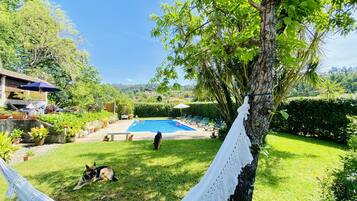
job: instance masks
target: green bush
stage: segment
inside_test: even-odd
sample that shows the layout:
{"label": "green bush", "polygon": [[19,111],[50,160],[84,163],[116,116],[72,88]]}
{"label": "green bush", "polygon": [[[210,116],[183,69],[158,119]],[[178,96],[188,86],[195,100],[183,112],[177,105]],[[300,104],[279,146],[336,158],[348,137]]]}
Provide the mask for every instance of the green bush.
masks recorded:
{"label": "green bush", "polygon": [[218,138],[223,141],[228,133],[229,131],[228,127],[226,126],[221,127],[218,131]]}
{"label": "green bush", "polygon": [[23,132],[21,129],[16,128],[15,127],[11,133],[11,137],[12,141],[14,141],[18,139],[22,138]]}
{"label": "green bush", "polygon": [[29,133],[33,140],[38,141],[47,137],[48,133],[49,133],[47,128],[41,127],[35,127],[30,129],[32,130]]}
{"label": "green bush", "polygon": [[[135,103],[135,105],[134,114],[139,116],[140,117],[175,117],[180,116],[180,110],[178,109],[174,109],[175,104],[159,103]],[[212,119],[216,119],[220,116],[218,110],[216,106],[216,103],[191,103],[187,105],[191,106],[190,107],[182,110],[184,115],[185,114],[191,114],[189,115],[208,117]]]}
{"label": "green bush", "polygon": [[207,117],[211,119],[216,119],[220,117],[219,111],[217,108],[217,104],[215,103],[192,103],[188,105],[191,106],[184,111],[188,114],[190,114],[196,116],[200,116]]}
{"label": "green bush", "polygon": [[350,122],[347,126],[347,130],[346,131],[348,135],[349,136],[353,136],[357,135],[357,116],[349,116],[346,118],[348,118]]}
{"label": "green bush", "polygon": [[65,133],[64,129],[68,129],[66,133],[68,137],[72,137],[76,135],[82,129],[84,129],[87,123],[95,121],[109,122],[113,115],[112,113],[105,111],[101,111],[103,112],[95,112],[79,113],[75,114],[71,113],[66,113],[54,114],[42,115],[40,116],[40,120],[48,123],[54,126],[52,128],[57,134],[61,134]]}
{"label": "green bush", "polygon": [[347,155],[343,157],[341,161],[343,165],[342,168],[336,169],[330,172],[329,177],[325,179],[322,183],[322,199],[326,201],[353,201],[357,200],[357,152],[350,151]]}
{"label": "green bush", "polygon": [[289,116],[289,117],[286,121],[282,116],[278,114],[274,116],[271,123],[271,127],[273,130],[286,132],[301,135],[333,140],[339,142],[346,143],[350,135],[347,128],[351,121],[346,115],[357,115],[357,101],[352,99],[327,100],[319,99],[297,99],[282,103],[278,110],[286,110]]}
{"label": "green bush", "polygon": [[159,103],[135,103],[135,105],[134,114],[139,116],[140,117],[174,117],[179,115],[179,110],[172,108],[175,106],[171,104]]}
{"label": "green bush", "polygon": [[129,99],[124,97],[122,98],[117,100],[116,103],[116,111],[119,116],[122,115],[126,115],[135,113],[134,112],[134,103]]}
{"label": "green bush", "polygon": [[348,141],[348,147],[354,151],[357,151],[357,135],[353,135],[353,137],[352,135]]}
{"label": "green bush", "polygon": [[17,146],[16,148],[12,143],[12,140],[10,136],[8,134],[4,133],[0,133],[0,158],[4,159],[5,161],[9,160],[10,156],[10,154],[17,150]]}

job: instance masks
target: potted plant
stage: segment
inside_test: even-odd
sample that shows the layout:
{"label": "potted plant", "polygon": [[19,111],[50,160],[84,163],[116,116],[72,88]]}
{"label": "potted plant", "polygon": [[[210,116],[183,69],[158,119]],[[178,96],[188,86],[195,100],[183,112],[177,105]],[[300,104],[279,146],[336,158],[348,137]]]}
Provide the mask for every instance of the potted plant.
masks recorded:
{"label": "potted plant", "polygon": [[19,129],[15,128],[15,130],[14,128],[11,134],[12,143],[15,144],[19,144],[21,141],[22,136],[23,132],[21,129]]}
{"label": "potted plant", "polygon": [[29,133],[32,138],[34,141],[36,146],[39,146],[44,144],[44,141],[48,134],[48,129],[43,127],[34,127],[34,129],[33,127]]}
{"label": "potted plant", "polygon": [[80,130],[79,128],[72,127],[70,128],[66,128],[66,132],[65,133],[66,137],[66,141],[67,143],[71,143],[75,142],[75,138],[76,134],[77,134],[81,131]]}
{"label": "potted plant", "polygon": [[27,151],[27,152],[24,157],[23,156],[24,161],[30,160],[34,155],[34,152],[31,150]]}

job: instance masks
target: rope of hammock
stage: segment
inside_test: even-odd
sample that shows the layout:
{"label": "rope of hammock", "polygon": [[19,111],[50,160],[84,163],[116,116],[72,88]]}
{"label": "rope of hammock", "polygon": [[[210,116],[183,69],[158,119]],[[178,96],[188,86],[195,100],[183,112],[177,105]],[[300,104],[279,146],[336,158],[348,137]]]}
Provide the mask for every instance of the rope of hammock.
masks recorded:
{"label": "rope of hammock", "polygon": [[24,201],[52,201],[54,200],[48,197],[48,196],[37,190],[27,181],[15,171],[8,166],[2,158],[0,158],[0,169],[4,176],[9,186],[9,189],[6,194],[8,198],[13,199],[17,198],[17,200]]}
{"label": "rope of hammock", "polygon": [[191,190],[183,199],[183,201],[226,201],[233,194],[238,182],[238,177],[242,169],[253,160],[250,150],[251,143],[246,133],[243,122],[247,119],[249,112],[248,95],[244,99],[244,103],[238,108],[238,114],[218,152],[207,171],[199,183],[191,189]]}

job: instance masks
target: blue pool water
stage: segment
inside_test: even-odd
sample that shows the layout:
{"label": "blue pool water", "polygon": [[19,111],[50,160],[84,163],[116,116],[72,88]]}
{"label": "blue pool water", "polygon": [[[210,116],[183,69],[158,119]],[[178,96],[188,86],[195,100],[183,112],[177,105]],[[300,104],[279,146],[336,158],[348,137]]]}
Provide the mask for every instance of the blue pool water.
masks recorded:
{"label": "blue pool water", "polygon": [[178,122],[174,120],[135,120],[132,124],[128,129],[127,131],[130,132],[153,132],[155,133],[159,131],[163,133],[173,133],[179,131],[194,131],[196,130],[188,126],[181,124]]}

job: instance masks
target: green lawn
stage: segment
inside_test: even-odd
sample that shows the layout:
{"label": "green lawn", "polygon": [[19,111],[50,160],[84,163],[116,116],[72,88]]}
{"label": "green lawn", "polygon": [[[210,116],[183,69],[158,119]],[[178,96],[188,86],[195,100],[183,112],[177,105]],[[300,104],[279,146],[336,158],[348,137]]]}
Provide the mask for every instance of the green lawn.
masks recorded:
{"label": "green lawn", "polygon": [[[160,151],[153,151],[151,141],[120,142],[71,144],[64,145],[53,152],[24,163],[14,166],[17,170],[39,189],[48,194],[57,200],[162,200],[179,200],[193,185],[197,183],[213,158],[221,143],[215,140],[183,140],[179,141],[164,141]],[[261,157],[255,191],[255,200],[318,200],[318,177],[323,177],[327,168],[335,167],[338,163],[339,155],[344,153],[344,148],[334,143],[281,134],[275,134],[268,137],[268,143],[270,144],[269,157]],[[76,183],[86,163],[91,164],[95,160],[99,166],[103,164],[112,166],[116,171],[119,178],[118,182],[107,183],[101,182],[95,183],[75,192],[70,191]],[[0,201],[5,193],[4,180],[0,176]]]}

